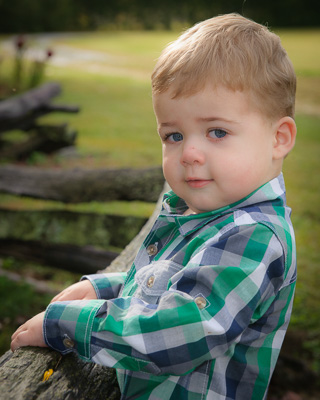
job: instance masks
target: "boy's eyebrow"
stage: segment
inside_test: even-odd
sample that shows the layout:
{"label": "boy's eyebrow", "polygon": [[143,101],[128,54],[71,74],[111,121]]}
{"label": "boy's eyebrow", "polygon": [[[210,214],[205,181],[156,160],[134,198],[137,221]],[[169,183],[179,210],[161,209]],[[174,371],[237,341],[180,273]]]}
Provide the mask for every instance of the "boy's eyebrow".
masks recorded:
{"label": "boy's eyebrow", "polygon": [[174,126],[175,124],[175,122],[173,121],[171,122],[169,122],[159,123],[159,127],[163,127]]}
{"label": "boy's eyebrow", "polygon": [[[204,122],[208,122],[221,121],[233,123],[231,122],[237,122],[230,119],[225,118],[221,117],[200,117],[196,119],[198,120],[196,121]],[[176,122],[174,121],[171,121],[167,122],[160,122],[159,125],[160,127],[164,127],[176,125]]]}
{"label": "boy's eyebrow", "polygon": [[[217,117],[211,116],[213,117],[201,117],[197,118],[197,121],[202,122],[211,122],[220,121],[228,123],[237,123],[237,121],[232,120],[222,117]],[[159,123],[158,127],[161,128],[167,127],[171,127],[176,125],[176,122],[174,121],[171,121],[167,122],[163,122]]]}
{"label": "boy's eyebrow", "polygon": [[197,120],[201,122],[210,122],[221,121],[229,123],[233,123],[237,122],[223,117],[199,117]]}

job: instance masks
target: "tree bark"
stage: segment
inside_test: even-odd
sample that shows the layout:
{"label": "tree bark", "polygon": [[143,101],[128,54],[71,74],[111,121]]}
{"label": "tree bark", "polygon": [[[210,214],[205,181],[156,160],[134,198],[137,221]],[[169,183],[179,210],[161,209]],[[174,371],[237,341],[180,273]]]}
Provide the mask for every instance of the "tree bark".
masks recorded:
{"label": "tree bark", "polygon": [[[60,354],[50,349],[42,348],[30,348],[19,349],[13,355],[9,350],[0,360],[0,383],[1,387],[0,396],[0,400],[95,400],[119,400],[120,394],[114,370],[96,364],[83,362],[73,354],[64,356],[59,363]],[[47,381],[42,381],[45,371],[52,369],[55,371]]]}
{"label": "tree bark", "polygon": [[33,167],[23,167],[10,165],[0,167],[0,192],[50,200],[54,200],[69,203],[75,203],[97,201],[128,200],[127,201],[137,200],[149,202],[156,202],[164,184],[164,179],[161,167],[135,170],[129,169],[118,169],[114,170],[100,169],[86,170],[82,169],[62,170],[52,170],[40,169]]}

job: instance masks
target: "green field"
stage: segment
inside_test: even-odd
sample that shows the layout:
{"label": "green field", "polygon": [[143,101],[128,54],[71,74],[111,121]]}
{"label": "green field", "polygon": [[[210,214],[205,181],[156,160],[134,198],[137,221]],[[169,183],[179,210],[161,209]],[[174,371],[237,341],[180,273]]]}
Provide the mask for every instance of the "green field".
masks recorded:
{"label": "green field", "polygon": [[[66,38],[53,38],[50,44],[56,54],[47,67],[46,74],[47,80],[59,81],[63,87],[63,94],[56,102],[80,105],[81,113],[77,115],[59,115],[47,117],[51,121],[66,121],[79,132],[77,147],[79,154],[73,158],[58,156],[48,157],[36,156],[29,162],[45,167],[57,166],[62,168],[81,167],[91,168],[102,167],[142,167],[161,164],[161,151],[151,103],[150,77],[155,61],[164,45],[176,38],[178,34],[174,32],[105,32],[66,36]],[[318,288],[320,284],[318,269],[320,265],[320,196],[319,192],[320,182],[320,50],[320,30],[284,30],[278,32],[294,64],[298,78],[298,84],[296,118],[298,133],[296,147],[285,161],[284,172],[286,178],[288,202],[293,211],[292,217],[295,228],[297,240],[299,278],[297,287],[295,305],[290,329],[300,332],[307,332],[305,346],[310,352],[314,368],[319,370],[320,346],[320,329],[319,316],[320,294]],[[74,61],[59,65],[55,65],[55,57],[58,58],[60,46],[71,51],[93,51],[106,57],[101,61],[81,61],[75,57]],[[44,206],[43,202],[28,201],[24,202],[11,196],[1,195],[0,206],[4,207],[35,208]],[[3,61],[0,73],[8,77],[11,59],[7,56]],[[103,205],[103,212],[116,212],[124,207],[120,204],[113,204],[110,210],[107,205]],[[153,207],[143,208],[142,214],[149,215]],[[127,213],[131,213],[130,208],[125,207]]]}

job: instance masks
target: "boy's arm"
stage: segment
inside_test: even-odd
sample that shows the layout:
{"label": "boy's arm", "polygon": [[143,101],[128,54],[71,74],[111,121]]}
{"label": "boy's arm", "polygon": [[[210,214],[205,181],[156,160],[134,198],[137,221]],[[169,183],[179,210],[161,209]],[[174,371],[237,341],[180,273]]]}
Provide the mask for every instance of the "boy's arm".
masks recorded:
{"label": "boy's arm", "polygon": [[[95,274],[82,277],[80,282],[74,284],[66,288],[52,299],[51,303],[65,301],[98,299],[107,299],[117,297],[126,277],[127,273],[112,273],[108,274]],[[13,351],[22,346],[46,346],[43,335],[43,330],[42,330],[45,313],[43,312],[30,319],[16,330],[12,336],[11,349]]]}
{"label": "boy's arm", "polygon": [[[290,278],[284,286],[285,267],[283,249],[279,241],[270,229],[259,224],[239,228],[228,237],[203,250],[203,254],[197,254],[182,271],[173,276],[171,287],[162,294],[158,304],[149,304],[135,297],[123,297],[105,301],[97,300],[53,304],[48,307],[44,324],[45,343],[63,353],[75,350],[82,358],[112,367],[149,372],[155,374],[169,374],[180,375],[189,372],[205,361],[225,354],[229,347],[238,342],[249,326],[248,346],[252,338],[267,337],[262,316],[266,317],[269,333],[286,328],[293,291],[293,286]],[[215,260],[215,264],[207,264],[208,259]]]}
{"label": "boy's arm", "polygon": [[126,278],[126,273],[102,273],[98,274],[83,276],[80,281],[68,287],[54,297],[50,302],[63,301],[77,300],[100,299],[109,299],[113,298],[118,297],[119,292],[122,287],[124,282]]}
{"label": "boy's arm", "polygon": [[93,287],[96,293],[96,297],[99,299],[104,299],[106,300],[116,298],[119,294],[127,277],[127,272],[120,272],[118,273],[102,273],[83,276],[80,281],[89,280]]}

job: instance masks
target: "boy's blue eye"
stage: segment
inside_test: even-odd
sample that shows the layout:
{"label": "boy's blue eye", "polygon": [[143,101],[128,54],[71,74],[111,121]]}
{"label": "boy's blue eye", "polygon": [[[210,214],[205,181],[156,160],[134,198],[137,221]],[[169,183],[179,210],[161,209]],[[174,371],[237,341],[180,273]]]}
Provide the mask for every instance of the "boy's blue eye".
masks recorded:
{"label": "boy's blue eye", "polygon": [[183,135],[180,133],[173,133],[169,135],[168,134],[167,138],[169,141],[174,142],[178,142],[183,140]]}
{"label": "boy's blue eye", "polygon": [[218,139],[224,138],[227,134],[227,132],[221,129],[214,129],[209,131],[209,135],[211,138]]}

